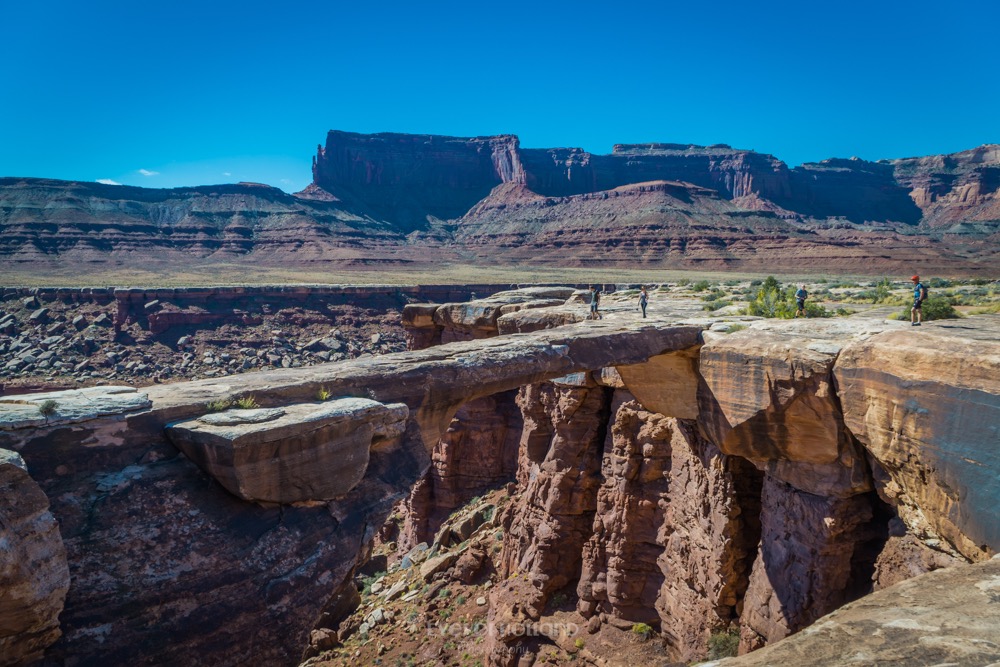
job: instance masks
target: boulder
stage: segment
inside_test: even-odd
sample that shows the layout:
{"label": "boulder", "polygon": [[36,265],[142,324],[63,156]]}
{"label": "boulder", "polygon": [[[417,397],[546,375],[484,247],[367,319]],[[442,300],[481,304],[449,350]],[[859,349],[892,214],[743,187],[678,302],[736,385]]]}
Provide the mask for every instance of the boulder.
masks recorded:
{"label": "boulder", "polygon": [[373,444],[400,437],[409,411],[404,404],[385,405],[368,399],[343,398],[320,404],[298,404],[275,409],[231,410],[169,425],[166,432],[175,445],[232,493],[246,500],[281,503],[331,499],[344,495],[358,484],[364,476]]}

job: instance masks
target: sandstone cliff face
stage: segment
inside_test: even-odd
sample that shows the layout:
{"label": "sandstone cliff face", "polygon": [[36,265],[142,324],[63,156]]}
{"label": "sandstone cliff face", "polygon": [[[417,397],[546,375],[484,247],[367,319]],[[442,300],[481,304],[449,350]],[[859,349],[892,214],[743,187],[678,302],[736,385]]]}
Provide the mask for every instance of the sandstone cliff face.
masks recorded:
{"label": "sandstone cliff face", "polygon": [[49,510],[49,503],[43,491],[29,475],[23,459],[14,452],[0,448],[0,546],[0,666],[29,664],[40,659],[45,649],[61,636],[59,618],[70,582],[65,550],[57,522]]}
{"label": "sandstone cliff face", "polygon": [[968,559],[980,560],[993,553],[1000,538],[1000,527],[993,510],[1000,487],[997,476],[991,472],[1000,462],[997,451],[981,444],[996,441],[996,425],[1000,420],[1000,346],[994,332],[998,316],[984,316],[959,323],[931,323],[921,328],[921,337],[907,331],[884,332],[844,351],[835,369],[846,424],[888,474],[878,490],[899,508],[899,513],[912,533],[931,539],[941,536]]}
{"label": "sandstone cliff face", "polygon": [[704,656],[710,632],[725,629],[738,617],[758,539],[759,481],[753,468],[734,458],[724,456],[698,434],[696,425],[647,411],[623,389],[615,394],[615,406],[602,469],[604,482],[598,494],[593,534],[584,547],[578,609],[588,618],[598,613],[612,622],[646,623],[659,629],[672,656],[685,661]]}
{"label": "sandstone cliff face", "polygon": [[1000,187],[1000,145],[991,144],[953,154],[902,159],[889,161],[893,168],[895,180],[908,189],[914,202],[923,212],[927,223],[934,227],[942,227],[966,221],[972,222],[996,220],[1000,211],[1000,198],[996,195]]}
{"label": "sandstone cliff face", "polygon": [[122,262],[148,269],[195,261],[207,267],[249,256],[257,264],[303,267],[439,266],[441,262],[539,262],[578,265],[591,261],[671,267],[769,269],[777,256],[788,269],[826,270],[835,262],[839,269],[865,273],[894,271],[919,261],[923,271],[978,272],[998,264],[996,249],[1000,161],[995,144],[951,155],[878,162],[832,159],[791,168],[772,156],[721,145],[619,144],[610,155],[595,155],[577,148],[523,149],[512,135],[465,138],[387,133],[369,135],[332,131],[314,159],[314,184],[295,196],[256,183],[162,190],[21,178],[0,178],[0,253],[26,272],[33,261]]}
{"label": "sandstone cliff face", "polygon": [[405,231],[426,227],[428,215],[443,220],[460,217],[495,186],[505,182],[524,182],[524,171],[521,165],[517,138],[513,136],[466,138],[388,133],[369,135],[330,131],[325,146],[320,146],[313,163],[314,184],[339,198],[356,202],[389,216]]}

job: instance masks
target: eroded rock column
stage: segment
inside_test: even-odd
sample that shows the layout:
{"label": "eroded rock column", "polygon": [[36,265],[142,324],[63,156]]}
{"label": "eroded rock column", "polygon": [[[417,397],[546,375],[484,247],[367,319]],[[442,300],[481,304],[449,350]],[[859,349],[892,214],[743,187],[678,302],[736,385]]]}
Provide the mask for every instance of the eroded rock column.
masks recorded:
{"label": "eroded rock column", "polygon": [[524,428],[519,448],[518,487],[515,499],[499,517],[504,533],[502,550],[496,564],[501,582],[490,595],[490,617],[497,634],[491,637],[491,660],[496,664],[514,664],[518,657],[515,648],[522,638],[510,631],[518,623],[537,620],[552,594],[578,580],[581,570],[583,546],[591,535],[601,478],[600,471],[611,398],[610,390],[597,384],[586,374],[578,374],[563,382],[544,383],[525,386],[519,391],[517,402],[523,412]]}

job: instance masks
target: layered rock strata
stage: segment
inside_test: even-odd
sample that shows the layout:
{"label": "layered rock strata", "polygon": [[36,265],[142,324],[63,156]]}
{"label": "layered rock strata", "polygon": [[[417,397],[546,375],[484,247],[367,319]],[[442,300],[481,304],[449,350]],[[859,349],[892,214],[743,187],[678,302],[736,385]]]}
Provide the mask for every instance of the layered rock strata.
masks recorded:
{"label": "layered rock strata", "polygon": [[277,503],[330,500],[348,493],[364,478],[372,447],[388,447],[404,433],[408,410],[405,404],[384,405],[368,399],[344,398],[321,404],[300,404],[268,409],[232,409],[169,425],[166,432],[172,443],[229,491],[244,500]]}

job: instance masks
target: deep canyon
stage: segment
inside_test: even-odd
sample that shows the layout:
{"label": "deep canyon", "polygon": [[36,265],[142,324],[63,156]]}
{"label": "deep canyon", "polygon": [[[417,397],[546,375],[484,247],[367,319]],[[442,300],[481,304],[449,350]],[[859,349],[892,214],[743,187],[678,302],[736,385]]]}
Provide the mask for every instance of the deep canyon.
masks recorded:
{"label": "deep canyon", "polygon": [[[636,314],[633,294],[608,294],[604,320],[588,322],[582,296],[574,287],[535,287],[434,303],[408,302],[399,314],[408,350],[144,387],[100,387],[0,397],[0,479],[7,502],[0,511],[8,556],[0,564],[0,653],[7,664],[352,664],[392,659],[425,663],[517,665],[575,659],[587,664],[635,664],[635,650],[662,665],[705,659],[717,634],[737,636],[742,664],[767,664],[777,650],[805,665],[844,662],[846,655],[916,655],[922,659],[984,665],[998,659],[997,563],[1000,463],[995,446],[1000,418],[1000,318],[990,314],[912,327],[874,315],[792,321],[706,315],[697,300],[663,300],[646,320]],[[405,659],[396,646],[445,620],[442,589],[475,591],[468,608],[489,629],[443,643],[410,642]],[[940,604],[909,603],[943,585],[950,591]],[[579,634],[516,632],[526,626],[579,628]],[[378,587],[358,583],[373,571],[383,578]],[[963,607],[977,609],[976,622],[961,623]],[[636,627],[647,641],[631,648]]]}

